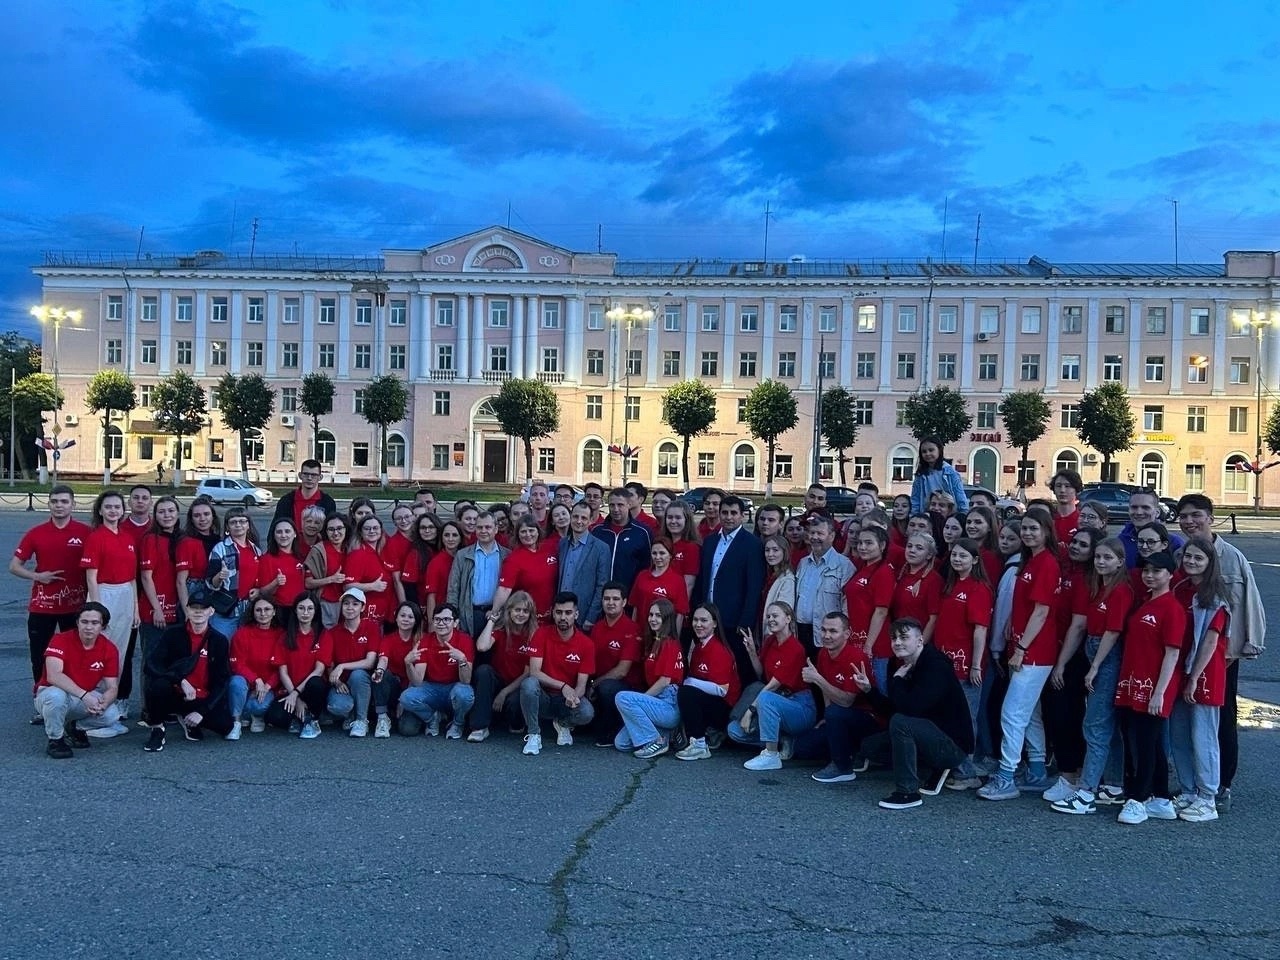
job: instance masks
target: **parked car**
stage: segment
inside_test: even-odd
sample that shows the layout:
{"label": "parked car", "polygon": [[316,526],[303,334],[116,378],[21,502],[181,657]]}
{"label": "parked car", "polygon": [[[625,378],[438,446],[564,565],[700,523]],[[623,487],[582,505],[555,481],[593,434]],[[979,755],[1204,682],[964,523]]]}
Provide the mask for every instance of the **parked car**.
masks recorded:
{"label": "parked car", "polygon": [[995,502],[995,509],[998,516],[1003,519],[1019,516],[1025,511],[1025,504],[1019,500],[1007,497],[1001,497],[988,488],[979,485],[965,484],[964,489],[967,497],[971,497],[975,493],[985,494]]}
{"label": "parked car", "polygon": [[[573,503],[581,502],[584,498],[584,494],[581,488],[574,485],[550,480],[541,481],[547,484],[551,491],[554,503],[554,494],[557,487],[562,486],[570,486],[573,490]],[[519,498],[521,501],[528,502],[530,486],[528,481],[522,486]]]}
{"label": "parked car", "polygon": [[269,505],[275,500],[272,492],[240,478],[223,476],[211,477],[201,480],[196,489],[196,496],[206,496],[218,504],[241,504],[247,507]]}
{"label": "parked car", "polygon": [[842,486],[826,486],[827,508],[832,515],[845,514],[853,514],[858,489],[854,487]]}
{"label": "parked car", "polygon": [[[1128,500],[1132,493],[1147,489],[1133,484],[1113,482],[1090,482],[1085,484],[1079,498],[1081,502],[1088,501],[1106,506],[1108,522],[1124,524],[1129,520]],[[1160,498],[1158,519],[1165,523],[1172,522],[1176,513],[1176,502],[1167,498]]]}
{"label": "parked car", "polygon": [[[678,498],[688,504],[695,513],[701,513],[706,493],[717,488],[707,487],[695,487],[684,493],[680,494]],[[754,504],[751,499],[740,494],[735,494],[743,500],[745,507],[745,516],[749,519],[753,515]]]}

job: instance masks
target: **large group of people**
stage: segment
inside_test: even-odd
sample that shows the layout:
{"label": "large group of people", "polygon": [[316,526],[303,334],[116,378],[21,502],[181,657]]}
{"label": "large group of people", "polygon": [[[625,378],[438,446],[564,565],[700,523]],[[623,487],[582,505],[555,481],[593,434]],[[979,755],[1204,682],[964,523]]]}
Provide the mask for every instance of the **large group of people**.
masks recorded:
{"label": "large group of people", "polygon": [[967,496],[937,441],[925,440],[913,490],[883,507],[875,485],[863,484],[848,520],[830,514],[823,485],[810,485],[800,512],[766,503],[749,519],[741,497],[712,490],[699,518],[682,497],[633,482],[612,490],[532,483],[521,501],[486,508],[463,499],[445,514],[429,489],[380,518],[372,501],[356,496],[344,512],[319,488],[321,465],[308,459],[264,532],[241,506],[222,511],[198,497],[184,513],[175,499],[138,484],[127,495],[106,489],[93,501],[88,526],[75,519],[72,489],[54,486],[47,519],[21,538],[9,570],[32,583],[28,624],[36,717],[54,759],[127,731],[132,714],[149,729],[145,750],[160,753],[172,724],[190,741],[210,734],[233,741],[277,727],[314,740],[327,725],[354,737],[429,736],[480,744],[496,732],[518,733],[524,755],[541,753],[545,721],[560,748],[581,736],[641,759],[705,760],[728,743],[746,746],[748,770],[775,770],[794,760],[810,762],[818,783],[849,783],[874,762],[892,768],[893,790],[879,806],[907,810],[948,788],[995,802],[1034,792],[1061,814],[1088,814],[1113,805],[1122,824],[1155,819],[1210,820],[1229,809],[1237,764],[1236,697],[1240,661],[1262,652],[1265,611],[1247,560],[1214,530],[1213,503],[1197,493],[1178,501],[1179,536],[1160,523],[1155,492],[1133,493],[1128,524],[1110,536],[1105,513],[1080,499],[1081,477],[1069,469],[1053,475],[1050,497],[1003,521],[982,496]]}

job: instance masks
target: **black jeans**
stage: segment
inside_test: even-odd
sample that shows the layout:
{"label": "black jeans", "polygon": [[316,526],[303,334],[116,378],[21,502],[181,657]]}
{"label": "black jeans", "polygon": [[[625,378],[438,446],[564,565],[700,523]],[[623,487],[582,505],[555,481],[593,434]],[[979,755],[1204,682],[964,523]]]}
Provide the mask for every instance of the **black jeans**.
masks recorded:
{"label": "black jeans", "polygon": [[132,628],[121,665],[118,699],[123,701],[131,698],[133,685],[133,658],[138,639],[138,628]]}
{"label": "black jeans", "polygon": [[863,741],[861,751],[866,757],[883,760],[887,754],[891,756],[896,789],[902,793],[913,794],[919,791],[920,784],[918,766],[921,760],[935,771],[957,767],[965,760],[965,755],[955,742],[930,720],[898,713],[891,717],[887,731],[870,736]]}
{"label": "black jeans", "polygon": [[43,671],[45,651],[55,632],[76,629],[78,613],[50,614],[30,612],[28,616],[27,626],[33,683],[38,683]]}
{"label": "black jeans", "polygon": [[615,705],[615,699],[618,693],[628,688],[625,682],[619,679],[607,679],[596,682],[593,687],[593,700],[595,708],[594,728],[598,738],[608,737],[611,741],[622,728],[622,719]]}
{"label": "black jeans", "polygon": [[[317,720],[326,711],[329,686],[328,680],[321,676],[316,676],[308,679],[299,689],[299,695],[306,707],[308,720]],[[265,720],[271,726],[283,729],[287,729],[296,717],[283,708],[283,696],[277,696],[268,709]]]}
{"label": "black jeans", "polygon": [[[495,669],[489,664],[481,664],[474,669],[472,683],[475,693],[475,701],[468,718],[472,730],[488,729],[493,723],[493,702],[497,694],[505,685]],[[519,686],[508,695],[504,704],[502,713],[511,729],[520,729],[525,725],[520,710]]]}
{"label": "black jeans", "polygon": [[1241,660],[1235,660],[1228,663],[1224,703],[1220,710],[1219,722],[1220,776],[1220,789],[1230,789],[1238,768],[1239,752],[1237,720],[1238,716],[1238,685]]}
{"label": "black jeans", "polygon": [[854,757],[865,739],[883,731],[872,713],[855,707],[846,707],[830,703],[826,708],[823,725],[819,729],[824,732],[831,762],[844,771],[851,771],[854,765]]}
{"label": "black jeans", "polygon": [[147,704],[147,711],[152,723],[158,725],[171,714],[180,718],[195,711],[203,716],[199,726],[224,737],[233,728],[226,689],[217,697],[188,700],[183,696],[182,690],[164,679],[152,677],[145,681],[145,697]]}
{"label": "black jeans", "polygon": [[1169,799],[1168,766],[1164,748],[1166,719],[1126,708],[1118,708],[1117,715],[1126,748],[1125,793],[1128,799],[1144,802],[1152,798]]}
{"label": "black jeans", "polygon": [[1064,671],[1064,683],[1061,690],[1055,689],[1051,683],[1046,683],[1041,698],[1042,717],[1049,749],[1055,758],[1059,772],[1078,772],[1082,768],[1085,750],[1083,726],[1087,696],[1083,680],[1089,669],[1089,663],[1083,652],[1083,646],[1068,662]]}
{"label": "black jeans", "polygon": [[677,704],[686,735],[691,739],[704,738],[709,727],[725,730],[728,724],[730,708],[725,698],[712,695],[688,685],[680,685],[677,694]]}

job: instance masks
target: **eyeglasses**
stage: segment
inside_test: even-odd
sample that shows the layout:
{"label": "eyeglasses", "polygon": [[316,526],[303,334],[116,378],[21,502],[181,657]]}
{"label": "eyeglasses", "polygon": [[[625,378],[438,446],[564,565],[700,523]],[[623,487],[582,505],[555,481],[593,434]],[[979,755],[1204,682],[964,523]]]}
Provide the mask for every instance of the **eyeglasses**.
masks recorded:
{"label": "eyeglasses", "polygon": [[1162,538],[1146,538],[1140,537],[1135,539],[1139,546],[1157,546],[1165,542]]}
{"label": "eyeglasses", "polygon": [[233,518],[228,521],[228,525],[237,524],[249,524],[250,520],[247,518]]}
{"label": "eyeglasses", "polygon": [[455,619],[449,615],[439,615],[437,616],[433,616],[433,622],[438,623],[450,623]]}
{"label": "eyeglasses", "polygon": [[317,473],[302,472],[304,473],[299,474],[300,479],[309,480],[317,480],[321,479],[322,475]]}

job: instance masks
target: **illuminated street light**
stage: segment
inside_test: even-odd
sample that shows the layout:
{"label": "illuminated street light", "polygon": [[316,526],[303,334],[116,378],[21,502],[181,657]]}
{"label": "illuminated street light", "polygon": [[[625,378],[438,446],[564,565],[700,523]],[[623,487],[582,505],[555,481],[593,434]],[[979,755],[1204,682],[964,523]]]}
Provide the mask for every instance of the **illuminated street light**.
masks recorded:
{"label": "illuminated street light", "polygon": [[[638,324],[646,326],[655,318],[655,310],[632,303],[625,308],[615,302],[604,315],[612,324],[626,324],[626,336],[624,402],[624,433],[622,449],[622,484],[628,481],[628,468],[631,452],[629,441],[629,427],[630,419],[627,415],[626,405],[629,400],[631,338],[633,328]],[[616,385],[616,357],[614,368]]]}
{"label": "illuminated street light", "polygon": [[52,482],[56,485],[58,478],[59,452],[59,438],[62,428],[59,418],[59,411],[61,406],[60,383],[58,358],[59,354],[59,331],[62,323],[67,322],[74,326],[80,324],[84,315],[80,309],[70,309],[54,306],[39,305],[31,308],[30,312],[41,324],[52,324],[53,334],[52,367],[55,388],[53,433],[54,443],[52,474]]}

